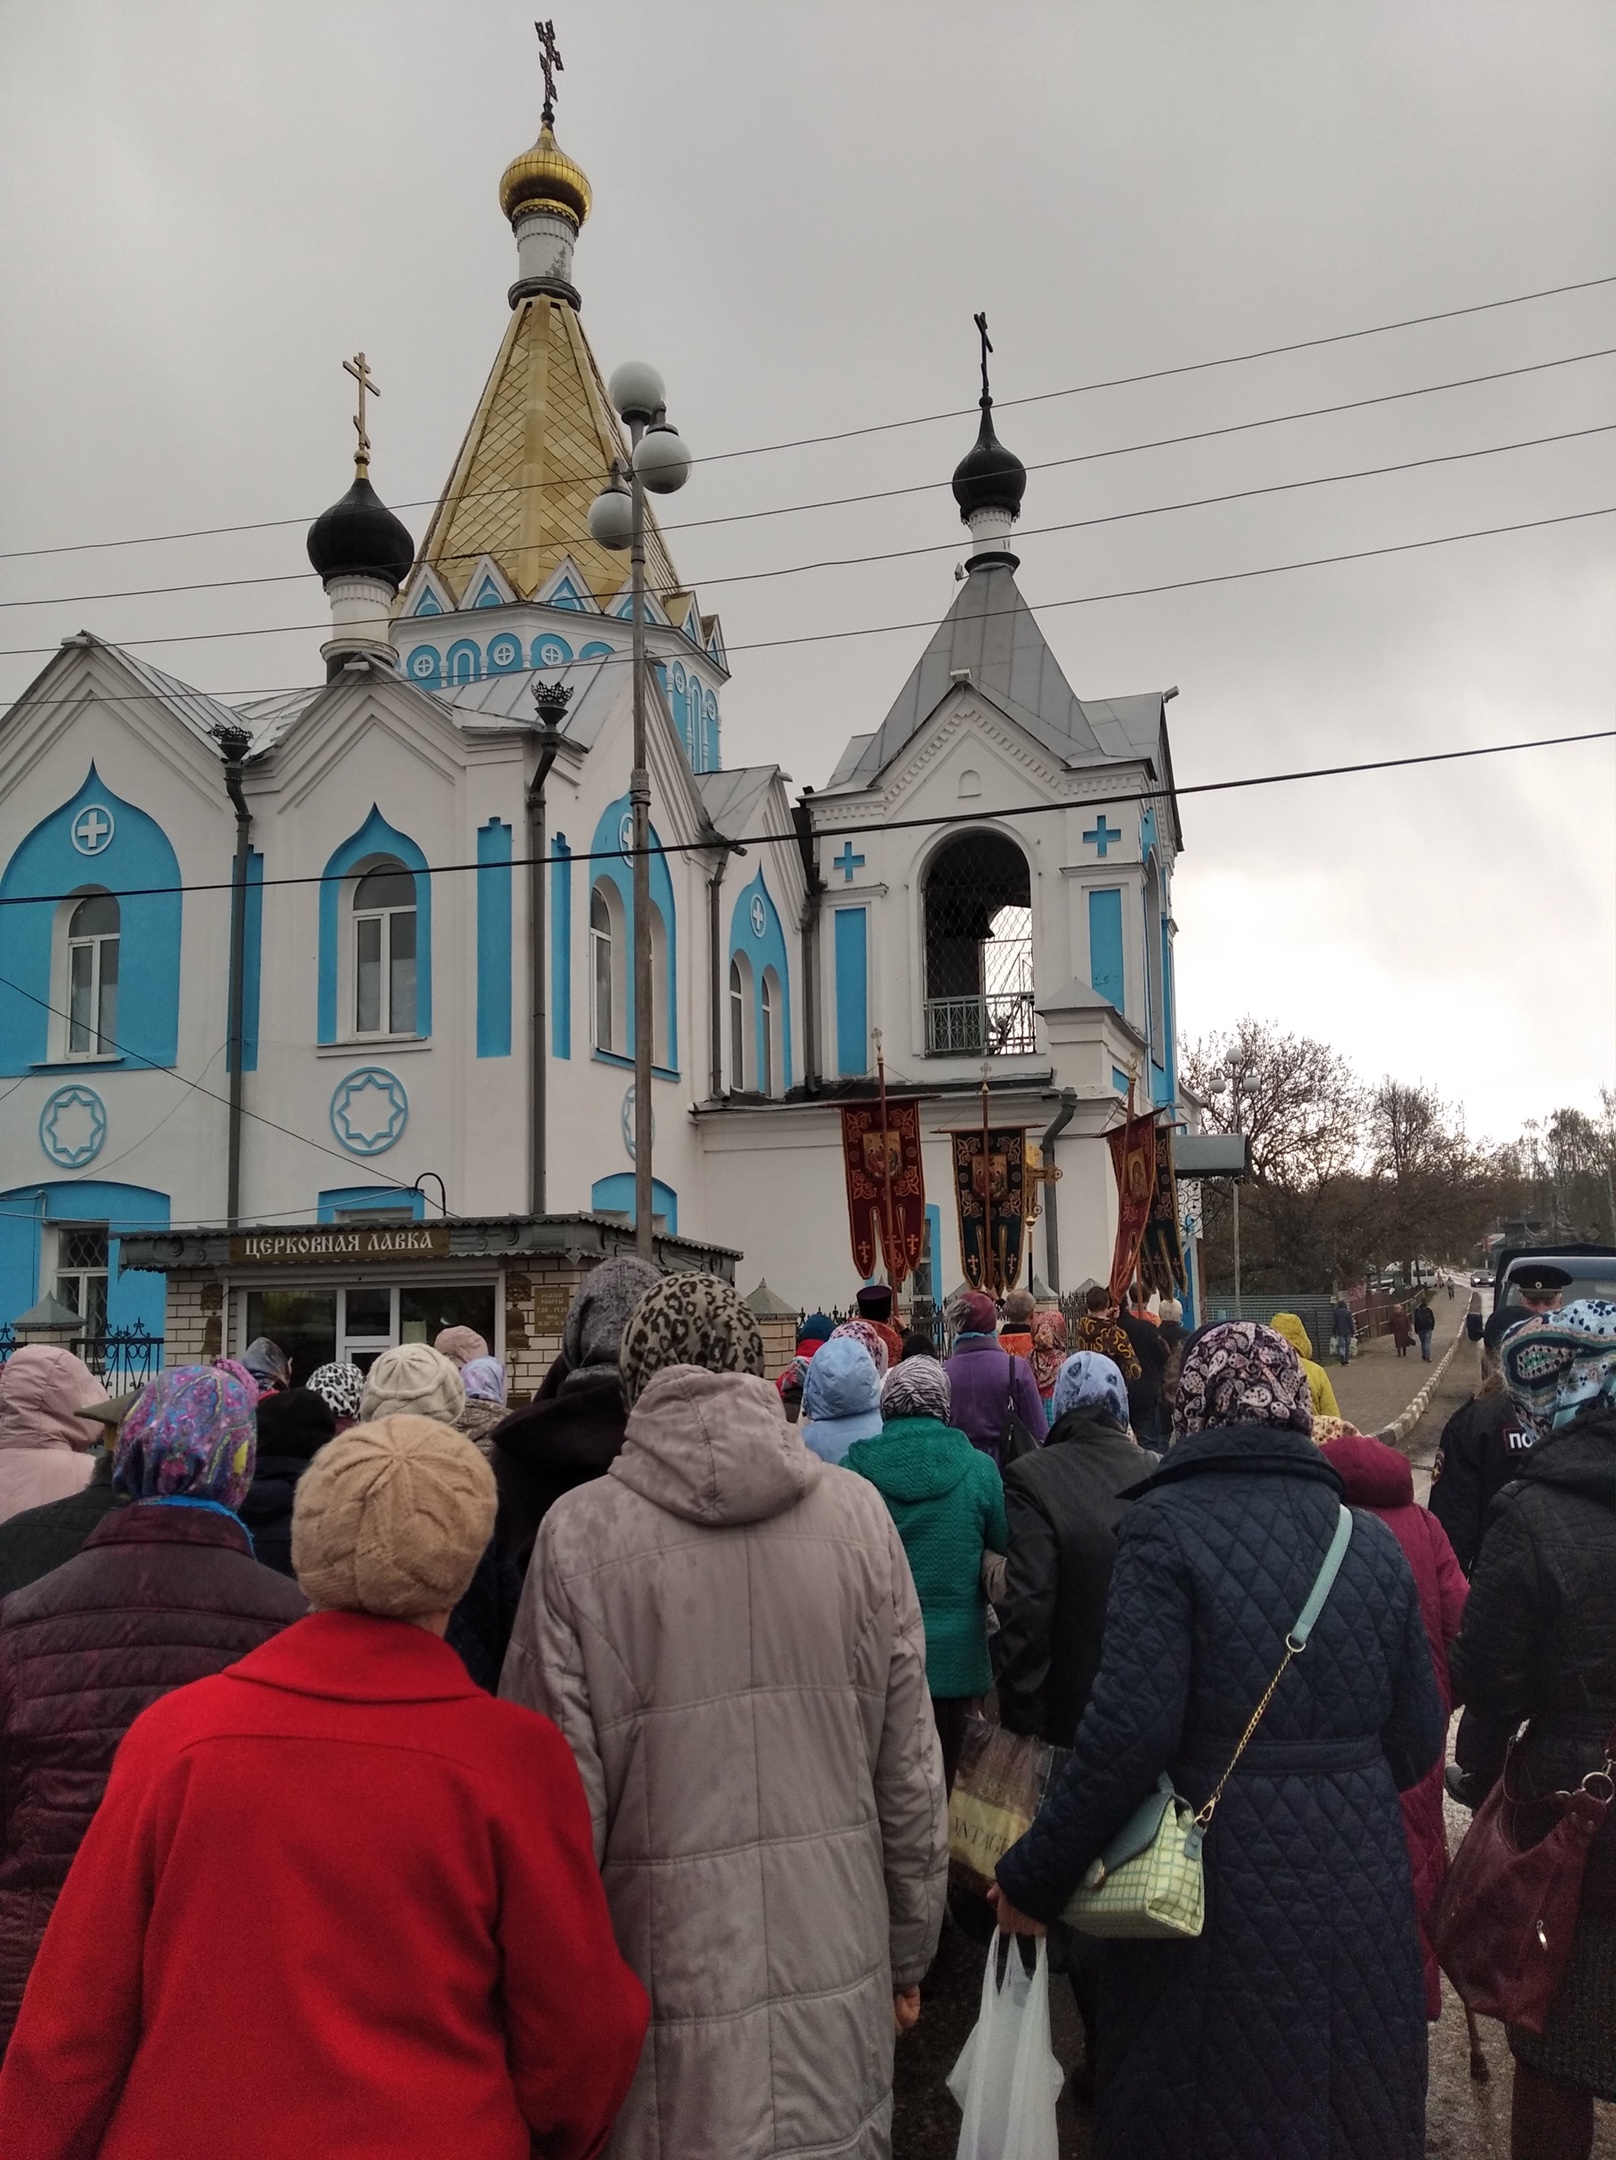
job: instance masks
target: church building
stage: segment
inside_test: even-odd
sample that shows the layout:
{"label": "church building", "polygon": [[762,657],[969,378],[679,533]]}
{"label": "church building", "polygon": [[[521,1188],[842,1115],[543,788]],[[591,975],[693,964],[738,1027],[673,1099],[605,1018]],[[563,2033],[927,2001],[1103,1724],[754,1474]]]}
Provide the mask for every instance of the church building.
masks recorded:
{"label": "church building", "polygon": [[821,756],[830,780],[792,800],[778,766],[725,766],[721,714],[729,670],[720,620],[681,579],[653,513],[646,532],[652,999],[642,1015],[633,994],[631,593],[626,555],[592,537],[590,511],[629,448],[582,324],[574,252],[592,206],[589,180],[557,143],[549,99],[538,141],[505,170],[498,197],[516,241],[516,272],[492,369],[420,545],[372,488],[362,354],[355,481],[307,538],[331,608],[322,679],[297,692],[222,701],[92,634],[71,636],[0,722],[0,1331],[49,1298],[78,1316],[85,1337],[146,1330],[173,1360],[279,1333],[303,1358],[360,1355],[467,1318],[529,1378],[558,1332],[565,1273],[629,1238],[634,1210],[634,1049],[642,1024],[653,1040],[654,1220],[668,1264],[713,1267],[796,1308],[847,1303],[853,1289],[839,1109],[886,1088],[922,1102],[928,1233],[915,1291],[935,1300],[961,1278],[948,1130],[980,1123],[985,1078],[993,1124],[1045,1135],[1063,1181],[1026,1254],[1044,1284],[1106,1276],[1117,1210],[1106,1136],[1135,1094],[1177,1115],[1171,878],[1179,844],[1164,691],[1098,700],[1075,695],[1018,588],[1011,542],[1028,476],[995,434],[984,328],[980,431],[952,483],[971,544],[952,604],[883,717]]}

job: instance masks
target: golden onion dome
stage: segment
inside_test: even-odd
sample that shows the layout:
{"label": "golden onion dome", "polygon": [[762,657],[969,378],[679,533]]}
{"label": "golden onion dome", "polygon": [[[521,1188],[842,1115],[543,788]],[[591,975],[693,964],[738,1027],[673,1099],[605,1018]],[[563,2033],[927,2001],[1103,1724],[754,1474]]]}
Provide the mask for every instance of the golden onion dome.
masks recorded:
{"label": "golden onion dome", "polygon": [[591,187],[582,169],[559,148],[551,124],[546,120],[535,145],[512,161],[500,181],[500,206],[513,225],[521,215],[538,210],[554,211],[564,217],[578,230],[589,214],[592,201]]}

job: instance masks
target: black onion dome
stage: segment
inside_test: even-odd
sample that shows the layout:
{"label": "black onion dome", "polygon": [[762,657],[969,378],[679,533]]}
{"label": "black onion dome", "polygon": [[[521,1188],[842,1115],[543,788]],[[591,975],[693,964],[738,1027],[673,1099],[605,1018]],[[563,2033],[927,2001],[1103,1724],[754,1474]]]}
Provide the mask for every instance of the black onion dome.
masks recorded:
{"label": "black onion dome", "polygon": [[993,428],[990,399],[983,398],[980,433],[975,444],[955,469],[951,486],[963,520],[977,511],[997,508],[1017,517],[1027,484],[1026,468],[1018,457],[999,442]]}
{"label": "black onion dome", "polygon": [[407,528],[382,502],[366,476],[358,474],[346,495],[315,519],[307,534],[307,553],[314,570],[325,580],[342,574],[368,576],[390,583],[395,590],[403,583],[414,561],[415,543]]}

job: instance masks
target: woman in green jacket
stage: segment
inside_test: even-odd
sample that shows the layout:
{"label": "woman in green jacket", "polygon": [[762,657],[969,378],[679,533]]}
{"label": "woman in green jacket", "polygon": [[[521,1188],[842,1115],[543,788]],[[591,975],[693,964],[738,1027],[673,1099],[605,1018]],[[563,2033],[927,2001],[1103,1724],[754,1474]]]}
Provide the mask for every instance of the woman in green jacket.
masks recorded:
{"label": "woman in green jacket", "polygon": [[952,1787],[968,1710],[993,1684],[988,1652],[983,1569],[984,1553],[1003,1554],[1008,1538],[1001,1476],[993,1460],[950,1424],[951,1388],[946,1369],[932,1357],[906,1358],[887,1375],[880,1397],[884,1424],[880,1436],[853,1443],[844,1459],[845,1467],[870,1480],[884,1498],[903,1543],[921,1605],[925,1628],[927,1681],[943,1755],[946,1782]]}

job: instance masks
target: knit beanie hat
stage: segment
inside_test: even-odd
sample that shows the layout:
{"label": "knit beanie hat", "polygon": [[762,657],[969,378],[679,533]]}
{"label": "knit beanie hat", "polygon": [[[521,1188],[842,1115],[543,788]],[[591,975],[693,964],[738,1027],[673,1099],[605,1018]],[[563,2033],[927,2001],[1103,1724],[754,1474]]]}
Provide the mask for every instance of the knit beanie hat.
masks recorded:
{"label": "knit beanie hat", "polygon": [[807,1316],[797,1331],[797,1342],[799,1349],[804,1342],[819,1343],[829,1339],[833,1332],[835,1324],[830,1317],[820,1311]]}
{"label": "knit beanie hat", "polygon": [[405,1343],[382,1352],[368,1371],[360,1414],[366,1422],[401,1414],[430,1418],[451,1426],[465,1410],[465,1389],[458,1369],[447,1355],[424,1343]]}
{"label": "knit beanie hat", "polygon": [[654,1375],[672,1365],[688,1365],[714,1372],[764,1375],[765,1359],[762,1339],[754,1316],[730,1284],[707,1274],[684,1272],[662,1277],[638,1300],[623,1334],[619,1359],[623,1400],[631,1410]]}
{"label": "knit beanie hat", "polygon": [[651,1263],[629,1254],[602,1261],[588,1272],[573,1295],[562,1330],[562,1354],[569,1371],[589,1367],[615,1367],[618,1361],[623,1334],[631,1313],[645,1292],[661,1279],[661,1271]]}
{"label": "knit beanie hat", "polygon": [[433,1347],[459,1368],[475,1358],[486,1357],[489,1353],[489,1346],[481,1335],[468,1326],[456,1325],[441,1330],[434,1340]]}
{"label": "knit beanie hat", "polygon": [[998,1327],[998,1315],[993,1299],[984,1292],[968,1291],[957,1300],[958,1329],[960,1333],[996,1334]]}
{"label": "knit beanie hat", "polygon": [[943,1365],[933,1357],[918,1355],[903,1360],[888,1374],[881,1388],[880,1405],[883,1417],[888,1420],[909,1417],[931,1417],[947,1423],[951,1414],[951,1382]]}
{"label": "knit beanie hat", "polygon": [[328,1402],[308,1387],[298,1387],[261,1398],[256,1411],[257,1456],[309,1460],[336,1435],[336,1416]]}
{"label": "knit beanie hat", "polygon": [[350,1362],[332,1362],[321,1366],[312,1373],[307,1384],[310,1390],[326,1402],[336,1417],[354,1421],[360,1416],[366,1377],[361,1368]]}
{"label": "knit beanie hat", "polygon": [[492,1534],[498,1500],[493,1474],[475,1445],[432,1418],[398,1414],[352,1427],[321,1450],[297,1484],[292,1523],[292,1560],[299,1584],[316,1608],[355,1611],[404,1620],[450,1609],[463,1597]]}

